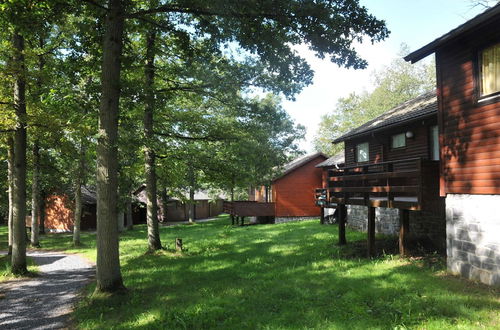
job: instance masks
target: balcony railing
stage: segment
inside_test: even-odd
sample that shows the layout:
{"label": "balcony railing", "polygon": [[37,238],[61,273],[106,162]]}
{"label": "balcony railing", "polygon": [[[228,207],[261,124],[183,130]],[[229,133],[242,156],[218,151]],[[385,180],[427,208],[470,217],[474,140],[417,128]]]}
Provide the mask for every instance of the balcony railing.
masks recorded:
{"label": "balcony railing", "polygon": [[383,207],[413,210],[425,210],[436,208],[440,202],[439,191],[439,162],[417,158],[345,167],[339,170],[330,170],[328,177],[328,188],[322,188],[316,189],[316,205],[324,207],[330,207],[337,204],[354,205],[362,205],[374,207]]}
{"label": "balcony railing", "polygon": [[225,201],[223,204],[223,211],[233,216],[243,217],[254,216],[274,216],[275,214],[274,203],[267,203],[251,201],[232,201],[234,202]]}

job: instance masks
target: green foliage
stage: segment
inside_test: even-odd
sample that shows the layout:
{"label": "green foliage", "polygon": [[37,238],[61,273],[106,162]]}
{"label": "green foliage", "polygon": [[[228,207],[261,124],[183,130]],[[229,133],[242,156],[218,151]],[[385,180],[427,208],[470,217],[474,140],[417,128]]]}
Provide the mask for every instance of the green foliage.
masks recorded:
{"label": "green foliage", "polygon": [[[94,288],[88,288],[87,296],[82,298],[73,316],[79,328],[92,329],[114,328],[225,329],[255,328],[320,329],[375,329],[418,328],[433,329],[480,328],[493,329],[497,327],[500,303],[498,290],[446,275],[441,268],[433,269],[425,267],[423,262],[388,255],[374,260],[341,257],[344,253],[336,244],[338,226],[320,226],[318,220],[271,225],[231,227],[229,218],[225,216],[213,222],[165,227],[161,227],[161,238],[168,248],[155,254],[144,254],[143,242],[146,231],[145,226],[136,226],[133,231],[123,233],[120,238],[122,271],[129,291],[125,297],[89,296]],[[95,261],[95,234],[82,233],[84,248],[76,249],[71,247],[71,235],[63,234],[43,235],[41,245],[47,249],[59,249],[82,253]],[[347,231],[348,249],[366,239],[366,233]],[[176,254],[173,250],[175,237],[181,237],[187,251]],[[5,243],[5,227],[0,227],[1,241]]]}
{"label": "green foliage", "polygon": [[330,113],[323,115],[314,140],[315,149],[331,155],[343,150],[342,144],[333,145],[332,141],[356,127],[376,117],[386,111],[425,92],[435,89],[435,80],[434,63],[427,64],[423,63],[411,64],[404,61],[402,57],[407,51],[407,47],[403,44],[401,52],[401,58],[396,59],[388,66],[374,72],[373,76],[375,88],[372,92],[351,93],[346,97],[338,99],[334,109]]}

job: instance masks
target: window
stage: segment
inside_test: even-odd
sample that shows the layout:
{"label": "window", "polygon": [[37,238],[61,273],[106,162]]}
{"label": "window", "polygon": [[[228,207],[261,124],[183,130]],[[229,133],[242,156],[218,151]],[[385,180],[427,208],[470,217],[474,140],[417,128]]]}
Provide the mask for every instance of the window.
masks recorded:
{"label": "window", "polygon": [[500,43],[499,43],[480,51],[480,96],[485,96],[498,93],[500,92]]}
{"label": "window", "polygon": [[369,143],[367,142],[363,143],[361,143],[356,146],[356,161],[359,162],[368,162],[369,160]]}
{"label": "window", "polygon": [[394,135],[391,138],[391,146],[393,149],[397,148],[401,148],[406,146],[406,138],[405,133],[402,133]]}
{"label": "window", "polygon": [[439,146],[439,139],[438,126],[436,125],[431,127],[430,128],[430,135],[431,139],[430,148],[430,152],[431,160],[438,160],[440,159]]}

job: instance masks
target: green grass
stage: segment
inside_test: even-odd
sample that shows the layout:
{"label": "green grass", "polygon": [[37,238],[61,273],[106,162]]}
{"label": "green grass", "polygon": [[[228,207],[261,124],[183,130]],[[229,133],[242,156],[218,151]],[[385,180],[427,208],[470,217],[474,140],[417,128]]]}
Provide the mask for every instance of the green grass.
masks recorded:
{"label": "green grass", "polygon": [[[146,254],[146,228],[140,225],[120,237],[122,273],[129,293],[118,296],[91,296],[93,287],[88,288],[88,296],[81,301],[73,315],[80,328],[97,329],[128,328],[193,329],[219,328],[224,329],[393,329],[410,328],[443,329],[499,328],[500,295],[499,290],[447,275],[441,267],[426,267],[424,261],[403,259],[389,255],[374,260],[344,257],[354,245],[341,249],[335,245],[337,238],[337,226],[320,226],[318,220],[271,225],[232,227],[226,217],[213,222],[161,228],[162,243],[172,249],[176,237],[181,237],[187,250],[181,254],[168,249],[154,254]],[[95,235],[83,234],[84,248],[76,249],[70,247],[71,235],[44,235],[41,243],[44,248],[82,253],[91,259],[95,259]],[[348,231],[348,242],[365,240],[366,234]]]}
{"label": "green grass", "polygon": [[31,258],[27,258],[28,269],[28,273],[23,276],[15,275],[11,272],[11,256],[5,255],[0,255],[0,283],[3,282],[17,279],[21,279],[36,276],[38,272],[38,267]]}

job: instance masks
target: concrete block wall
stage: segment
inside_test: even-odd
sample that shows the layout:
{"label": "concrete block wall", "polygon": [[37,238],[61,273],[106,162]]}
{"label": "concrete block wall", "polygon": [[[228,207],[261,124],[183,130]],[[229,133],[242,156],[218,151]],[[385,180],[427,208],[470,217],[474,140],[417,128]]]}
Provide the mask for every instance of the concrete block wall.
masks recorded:
{"label": "concrete block wall", "polygon": [[447,245],[447,265],[450,272],[470,279],[477,280],[489,285],[500,285],[500,195],[482,195],[448,194],[446,198],[446,223]]}
{"label": "concrete block wall", "polygon": [[[443,208],[442,212],[438,212],[410,211],[410,235],[416,238],[429,240],[438,249],[444,251],[446,243],[446,222]],[[376,233],[380,233],[390,235],[398,235],[400,226],[399,221],[400,217],[399,213],[399,209],[387,208],[376,208],[375,213],[376,217],[375,222],[375,227]],[[368,209],[366,206],[350,205],[346,207],[348,212],[347,221],[347,225],[357,230],[363,231],[367,231],[367,219]]]}

